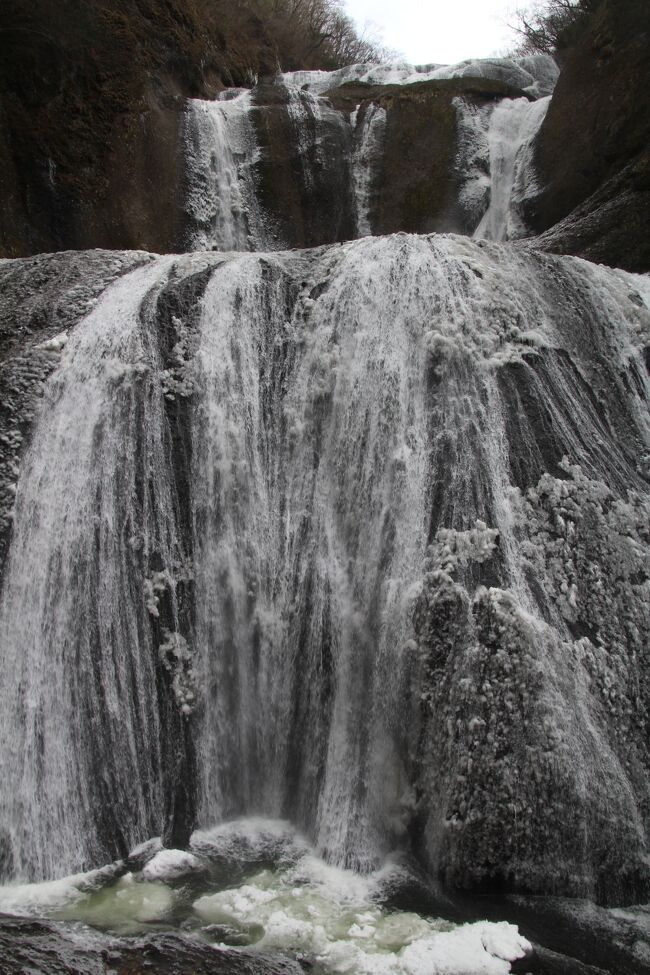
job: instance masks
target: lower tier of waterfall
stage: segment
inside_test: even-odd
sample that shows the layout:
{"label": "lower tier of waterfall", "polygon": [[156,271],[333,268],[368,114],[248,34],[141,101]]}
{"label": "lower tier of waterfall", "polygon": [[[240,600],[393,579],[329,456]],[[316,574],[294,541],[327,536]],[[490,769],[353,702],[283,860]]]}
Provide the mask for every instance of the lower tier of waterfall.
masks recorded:
{"label": "lower tier of waterfall", "polygon": [[[613,899],[648,893],[650,624],[648,375],[643,357],[650,333],[648,279],[467,237],[399,235],[297,252],[141,256],[62,332],[59,318],[37,296],[54,287],[66,255],[0,262],[0,295],[14,295],[16,315],[28,315],[25,349],[47,349],[53,363],[40,400],[19,469],[0,607],[0,778],[0,862],[5,879],[43,880],[99,865],[160,834],[167,846],[187,846],[191,831],[245,815],[289,819],[330,864],[370,873],[395,849],[411,850],[428,871],[462,887],[500,882],[511,888]],[[3,450],[14,434],[2,429]]]}

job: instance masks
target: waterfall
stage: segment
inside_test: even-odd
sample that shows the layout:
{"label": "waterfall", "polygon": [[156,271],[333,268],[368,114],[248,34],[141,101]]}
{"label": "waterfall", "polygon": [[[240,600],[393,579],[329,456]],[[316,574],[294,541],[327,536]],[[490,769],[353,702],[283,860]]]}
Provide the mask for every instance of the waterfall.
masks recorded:
{"label": "waterfall", "polygon": [[0,608],[0,638],[4,694],[0,717],[3,741],[0,768],[4,785],[0,800],[1,844],[16,875],[54,876],[83,864],[99,863],[107,848],[126,848],[144,834],[159,832],[164,807],[160,712],[157,699],[156,648],[152,646],[144,595],[151,555],[156,552],[163,570],[181,558],[164,431],[155,342],[147,317],[152,295],[164,285],[171,260],[162,258],[130,273],[110,287],[68,341],[60,367],[49,381],[35,434],[24,461],[16,499],[13,536]]}
{"label": "waterfall", "polygon": [[[576,658],[603,674],[614,658],[620,695],[634,694],[648,617],[642,561],[646,490],[640,458],[650,453],[641,335],[650,321],[647,290],[641,278],[466,238],[395,235],[302,252],[160,257],[111,284],[93,310],[75,327],[50,380],[20,475],[0,613],[2,660],[2,837],[6,873],[43,878],[106,860],[165,828],[183,759],[191,818],[203,827],[242,814],[289,818],[307,832],[330,861],[368,871],[418,826],[431,867],[464,877],[482,862],[504,816],[519,844],[510,856],[535,865],[538,838],[550,832],[574,876],[593,884],[601,820],[616,816],[618,845],[636,857],[644,841],[645,765],[633,737],[619,738],[574,671]],[[503,801],[514,771],[522,804],[533,809],[541,780],[556,804],[568,803],[590,839],[580,851],[557,817],[549,823],[545,805],[516,827],[519,805]],[[574,739],[581,770],[565,749],[547,756],[550,734]],[[562,539],[575,536],[590,554],[576,567]],[[575,496],[589,513],[584,524],[572,506]],[[588,773],[599,785],[597,796],[583,788]],[[494,787],[474,785],[489,768]],[[638,635],[623,635],[631,612]],[[593,627],[608,633],[606,655]],[[194,758],[177,754],[186,737]]]}
{"label": "waterfall", "polygon": [[[322,848],[333,860],[366,867],[376,861],[387,841],[385,823],[400,795],[379,798],[377,749],[382,742],[375,684],[387,658],[406,638],[407,622],[401,604],[403,589],[422,560],[425,543],[423,440],[408,428],[422,426],[425,409],[424,368],[416,353],[421,337],[409,316],[395,318],[396,297],[390,291],[384,309],[374,300],[370,250],[328,256],[314,283],[332,274],[335,283],[316,304],[307,289],[296,290],[283,267],[245,260],[214,274],[205,299],[206,324],[200,362],[205,417],[198,438],[206,446],[196,484],[208,483],[209,493],[198,492],[202,526],[203,577],[197,577],[198,632],[210,625],[213,638],[205,640],[207,674],[202,681],[217,687],[218,705],[205,715],[202,752],[208,780],[204,789],[207,820],[247,810],[289,815],[317,834]],[[388,247],[388,256],[415,276],[418,263]],[[404,471],[409,455],[416,473],[410,485]],[[231,807],[219,808],[214,798],[227,794]],[[215,734],[215,719],[226,715],[226,728]],[[281,315],[285,306],[294,307],[288,322]],[[217,348],[230,350],[226,357],[214,355]],[[367,720],[357,722],[358,708]],[[229,768],[230,780],[218,771]],[[200,597],[205,585],[205,611]]]}
{"label": "waterfall", "polygon": [[353,178],[357,217],[357,236],[361,237],[371,235],[370,211],[372,200],[373,179],[377,176],[378,162],[381,158],[386,122],[386,110],[374,104],[366,106],[360,122],[358,118],[359,106],[354,112],[351,121],[354,131]]}
{"label": "waterfall", "polygon": [[545,117],[550,101],[550,96],[531,103],[525,98],[502,100],[491,113],[487,134],[489,150],[490,185],[490,203],[474,233],[474,237],[502,241],[525,235],[525,227],[519,211],[522,201],[534,190],[534,175],[532,171],[532,145]]}
{"label": "waterfall", "polygon": [[185,136],[188,192],[185,205],[189,222],[190,250],[242,251],[262,249],[265,235],[262,217],[256,200],[254,169],[258,157],[251,117],[251,93],[245,89],[227,90],[227,97],[212,101],[189,99],[185,121]]}
{"label": "waterfall", "polygon": [[324,162],[321,131],[323,118],[324,106],[320,98],[287,82],[285,86],[288,98],[287,109],[303,174],[305,187],[309,190],[314,188],[314,167],[322,167]]}
{"label": "waterfall", "polygon": [[[415,89],[413,98],[446,96],[451,79],[467,79],[467,94],[453,98],[457,121],[457,209],[450,199],[423,225],[451,231],[462,229],[480,238],[502,240],[526,237],[525,204],[536,189],[533,161],[534,141],[546,112],[558,72],[552,57],[470,60],[454,65],[357,65],[331,72],[288,72],[251,90],[230,89],[213,101],[189,99],[184,123],[186,245],[188,250],[263,251],[285,246],[308,246],[370,235],[379,174],[383,195],[393,169],[402,108],[413,103],[407,98],[394,99],[394,86],[429,83],[431,90]],[[349,110],[344,87],[348,83],[369,87],[354,111]],[[403,198],[401,220],[410,227],[407,202],[421,192],[416,173]],[[525,91],[529,97],[496,99],[491,82]],[[375,85],[386,85],[387,100],[377,105]],[[395,173],[398,187],[409,178],[400,172]],[[476,79],[485,79],[485,90],[475,91]]]}

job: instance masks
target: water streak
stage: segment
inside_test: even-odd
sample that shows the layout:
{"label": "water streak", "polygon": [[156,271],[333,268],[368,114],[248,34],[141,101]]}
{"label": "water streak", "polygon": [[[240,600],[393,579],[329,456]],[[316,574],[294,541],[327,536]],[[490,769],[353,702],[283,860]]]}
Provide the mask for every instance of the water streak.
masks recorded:
{"label": "water streak", "polygon": [[358,122],[358,108],[354,114],[352,121],[354,126],[353,177],[357,216],[357,236],[362,237],[372,234],[370,215],[373,192],[373,182],[377,175],[381,161],[386,123],[386,109],[371,103],[365,107],[362,119]]}

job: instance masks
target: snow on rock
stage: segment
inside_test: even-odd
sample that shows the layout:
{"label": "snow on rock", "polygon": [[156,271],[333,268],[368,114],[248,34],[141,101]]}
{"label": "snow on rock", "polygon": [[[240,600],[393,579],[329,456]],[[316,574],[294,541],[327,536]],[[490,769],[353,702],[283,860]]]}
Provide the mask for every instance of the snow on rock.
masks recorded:
{"label": "snow on rock", "polygon": [[162,837],[153,837],[139,844],[138,844],[129,851],[128,858],[129,862],[136,861],[140,861],[144,864],[155,855],[162,850]]}
{"label": "snow on rock", "polygon": [[171,849],[161,849],[147,862],[142,871],[143,880],[169,882],[186,875],[204,869],[205,863],[192,853],[186,851]]}
{"label": "snow on rock", "polygon": [[559,71],[553,59],[542,54],[534,57],[512,58],[471,59],[452,65],[431,64],[414,66],[405,62],[397,62],[385,64],[357,64],[330,72],[320,70],[288,72],[282,75],[284,80],[318,95],[352,81],[376,85],[401,84],[411,84],[423,81],[464,77],[476,77],[498,80],[522,89],[534,97],[550,94],[558,77]]}
{"label": "snow on rock", "polygon": [[375,903],[374,896],[386,870],[364,876],[326,864],[311,852],[306,852],[294,865],[279,871],[261,870],[243,885],[203,896],[194,901],[193,909],[204,923],[225,925],[248,935],[260,950],[296,951],[329,971],[355,975],[428,975],[508,975],[511,962],[522,957],[531,947],[513,924],[482,921],[458,926],[440,919],[428,919],[409,912],[386,912]]}
{"label": "snow on rock", "polygon": [[172,676],[172,689],[177,704],[182,714],[187,717],[191,714],[195,706],[196,694],[196,677],[193,665],[194,655],[186,639],[181,633],[164,628],[162,632],[163,641],[158,648],[159,657],[165,668]]}
{"label": "snow on rock", "polygon": [[518,933],[517,927],[504,921],[499,924],[480,922],[464,925],[448,932],[444,932],[411,944],[404,949],[398,970],[406,975],[424,975],[433,971],[438,975],[507,975],[511,970],[510,962],[522,958],[531,947],[530,943]]}
{"label": "snow on rock", "polygon": [[46,340],[38,345],[37,348],[44,351],[61,352],[68,340],[68,335],[67,331],[64,331],[55,336]]}

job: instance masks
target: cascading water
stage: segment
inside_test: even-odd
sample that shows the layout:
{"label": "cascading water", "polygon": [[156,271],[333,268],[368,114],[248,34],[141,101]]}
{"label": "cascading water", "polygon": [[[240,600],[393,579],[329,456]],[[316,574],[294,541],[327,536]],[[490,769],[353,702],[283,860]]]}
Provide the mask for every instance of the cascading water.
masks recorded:
{"label": "cascading water", "polygon": [[371,104],[365,108],[362,119],[358,120],[359,106],[355,111],[351,120],[354,130],[353,177],[357,219],[357,236],[362,237],[372,234],[370,218],[373,179],[376,175],[377,160],[381,158],[386,121],[386,110],[379,106]]}
{"label": "cascading water", "polygon": [[251,95],[249,90],[227,90],[228,97],[212,101],[189,99],[185,122],[188,191],[185,206],[188,218],[190,250],[246,251],[263,249],[265,237],[263,224],[255,193],[254,169],[257,156],[255,136],[251,119]]}
{"label": "cascading water", "polygon": [[[643,298],[626,298],[636,279],[555,260],[487,248],[464,239],[394,236],[306,253],[158,259],[114,284],[72,335],[51,385],[22,473],[2,606],[5,753],[4,840],[14,872],[38,878],[89,863],[163,827],[158,697],[166,692],[195,741],[198,821],[205,825],[236,815],[288,816],[306,830],[331,861],[368,870],[410,831],[416,793],[427,794],[437,767],[439,800],[469,745],[460,734],[451,771],[441,756],[428,759],[425,778],[418,771],[431,719],[420,713],[420,695],[431,696],[427,660],[433,639],[426,600],[430,585],[471,595],[483,579],[514,619],[537,619],[527,639],[537,646],[536,626],[571,641],[574,609],[556,612],[553,574],[529,581],[530,529],[510,485],[531,485],[566,459],[606,492],[643,488],[635,457],[648,436],[644,384],[634,330],[648,325]],[[595,761],[633,796],[642,785],[626,771],[592,714],[582,747],[585,766]],[[536,697],[548,695],[548,721],[558,721],[573,677],[549,693],[557,663],[542,639]],[[182,508],[172,427],[182,406],[188,438]],[[584,383],[608,362],[610,415],[600,413]],[[548,419],[513,404],[533,382]],[[460,615],[456,651],[481,637]],[[429,825],[433,861],[445,861],[435,814]],[[159,347],[164,328],[173,331],[167,359]],[[589,344],[580,333],[589,317],[594,323]],[[521,766],[522,791],[534,791]],[[102,805],[112,809],[102,833]],[[615,786],[602,800],[617,804]],[[199,289],[190,315],[190,288]]]}
{"label": "cascading water", "polygon": [[[450,67],[356,66],[347,73],[289,76],[266,92],[298,150],[287,157],[300,186],[297,206],[324,194],[328,152],[341,150],[358,240],[304,251],[270,252],[258,194],[260,103],[246,90],[214,102],[190,101],[186,118],[188,235],[200,254],[117,261],[109,288],[90,288],[66,334],[54,334],[58,310],[35,311],[34,328],[52,316],[47,348],[56,359],[20,470],[0,602],[0,778],[0,870],[4,880],[51,881],[0,888],[0,909],[38,911],[131,934],[161,922],[209,931],[215,924],[266,949],[303,950],[325,970],[413,975],[432,970],[506,973],[528,945],[510,925],[451,925],[379,907],[381,886],[413,879],[399,855],[414,856],[425,871],[462,888],[502,881],[524,890],[626,900],[650,888],[647,852],[650,807],[649,384],[643,355],[650,339],[650,290],[645,278],[493,243],[523,235],[522,204],[534,187],[531,147],[549,100],[455,101],[467,213],[485,213],[473,236],[370,236],[374,181],[381,161],[388,111],[368,100],[353,112],[336,112],[320,93],[347,80],[410,82],[463,76],[479,69],[467,63]],[[556,77],[548,58],[485,61],[480,72],[540,94]],[[155,839],[106,871],[52,880],[121,856],[160,833],[167,850]],[[35,276],[47,281],[46,257]]]}
{"label": "cascading water", "polygon": [[7,691],[0,716],[4,745],[0,759],[3,788],[0,800],[3,854],[11,874],[48,877],[100,858],[116,841],[116,821],[124,849],[145,832],[155,831],[164,807],[155,649],[151,642],[143,598],[148,559],[155,550],[168,566],[181,558],[164,436],[155,337],[147,328],[147,303],[150,292],[161,287],[172,259],[162,258],[117,281],[69,340],[59,369],[49,383],[38,427],[25,463],[15,505],[14,532],[0,608],[3,683]]}
{"label": "cascading water", "polygon": [[473,235],[477,239],[483,238],[497,241],[512,240],[526,235],[526,227],[520,212],[522,201],[534,191],[534,174],[532,164],[532,145],[545,117],[550,101],[550,96],[531,103],[526,99],[504,99],[495,107],[490,116],[487,133],[489,152],[489,178],[490,192],[489,205]]}

